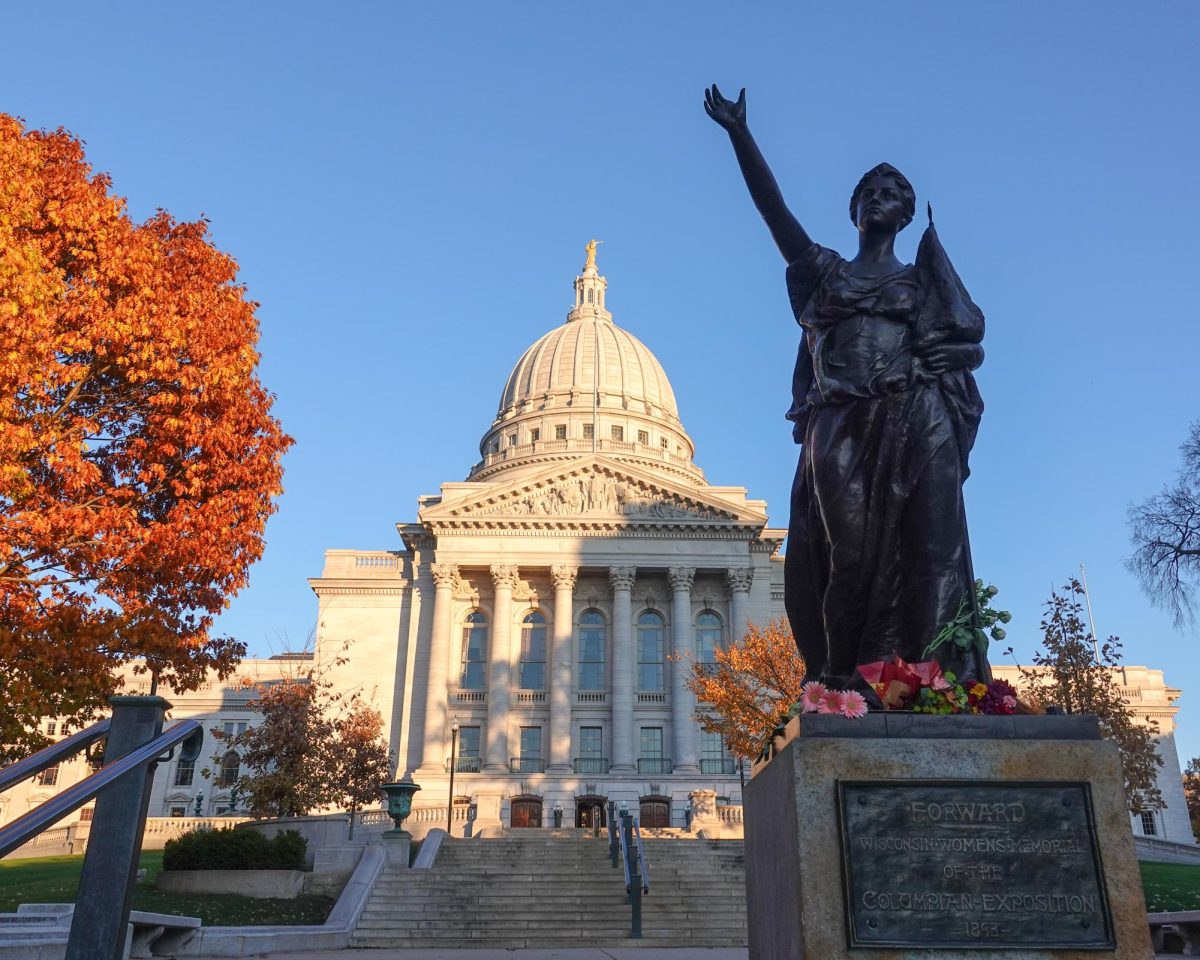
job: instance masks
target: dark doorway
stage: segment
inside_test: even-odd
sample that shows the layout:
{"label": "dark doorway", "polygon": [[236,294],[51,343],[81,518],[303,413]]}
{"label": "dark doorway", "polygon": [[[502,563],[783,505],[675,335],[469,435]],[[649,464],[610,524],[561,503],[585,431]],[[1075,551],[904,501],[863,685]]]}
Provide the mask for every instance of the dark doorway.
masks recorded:
{"label": "dark doorway", "polygon": [[[601,829],[607,828],[607,812],[606,808],[607,798],[600,796],[582,796],[576,798],[576,819],[575,824],[577,828],[591,829],[597,817]],[[596,810],[597,806],[599,810],[597,814]]]}
{"label": "dark doorway", "polygon": [[664,828],[670,826],[670,801],[659,799],[643,799],[640,804],[640,826],[644,828]]}
{"label": "dark doorway", "polygon": [[511,800],[511,827],[516,828],[531,828],[542,827],[542,801],[538,798],[520,798]]}

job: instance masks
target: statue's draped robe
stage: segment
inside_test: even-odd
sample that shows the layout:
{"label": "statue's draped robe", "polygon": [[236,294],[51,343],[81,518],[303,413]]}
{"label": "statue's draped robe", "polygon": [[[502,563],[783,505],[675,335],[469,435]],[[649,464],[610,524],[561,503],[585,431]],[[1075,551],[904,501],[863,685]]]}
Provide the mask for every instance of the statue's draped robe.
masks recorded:
{"label": "statue's draped robe", "polygon": [[[938,375],[925,370],[918,354],[933,343],[979,343],[983,337],[984,317],[965,291],[931,225],[921,240],[915,264],[884,277],[861,279],[849,274],[847,260],[816,244],[786,270],[792,310],[803,329],[793,380],[793,403],[788,415],[802,449],[793,487],[786,567],[785,606],[809,675],[840,687],[856,685],[855,666],[896,655],[916,661],[944,624],[955,617],[972,584],[961,488],[983,407],[972,373],[964,369]],[[938,653],[946,668],[986,677],[987,663],[965,662],[958,648],[942,648]]]}

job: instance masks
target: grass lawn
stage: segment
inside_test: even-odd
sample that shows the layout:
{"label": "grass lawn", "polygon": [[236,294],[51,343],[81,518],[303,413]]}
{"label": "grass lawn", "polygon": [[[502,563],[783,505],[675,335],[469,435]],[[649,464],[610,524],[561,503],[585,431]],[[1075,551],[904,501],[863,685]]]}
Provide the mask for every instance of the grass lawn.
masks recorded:
{"label": "grass lawn", "polygon": [[[146,911],[199,917],[208,926],[221,925],[322,924],[335,903],[331,898],[320,896],[301,896],[293,900],[279,899],[254,899],[231,895],[181,895],[158,893],[152,883],[162,864],[162,851],[146,851],[141,855],[139,867],[147,870],[145,882],[135,886],[133,908]],[[75,900],[83,859],[81,855],[13,860],[0,860],[0,912],[14,912],[20,903],[71,902]]]}
{"label": "grass lawn", "polygon": [[1139,862],[1148,911],[1157,912],[1188,910],[1200,910],[1200,866],[1184,864],[1147,862]]}

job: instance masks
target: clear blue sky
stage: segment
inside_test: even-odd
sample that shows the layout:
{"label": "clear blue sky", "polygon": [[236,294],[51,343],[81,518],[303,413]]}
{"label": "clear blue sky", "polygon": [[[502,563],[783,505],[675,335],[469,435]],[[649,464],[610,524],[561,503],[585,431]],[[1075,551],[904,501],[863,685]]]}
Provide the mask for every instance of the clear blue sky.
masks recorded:
{"label": "clear blue sky", "polygon": [[[307,584],[329,547],[397,548],[394,523],[415,518],[416,497],[467,475],[510,368],[528,344],[564,319],[587,238],[598,237],[614,317],[655,351],[670,376],[700,463],[713,483],[745,485],[783,526],[795,454],[783,416],[797,332],[785,299],[782,264],[745,192],[725,136],[701,111],[703,86],[749,87],[749,119],[796,215],[818,241],[848,252],[855,248],[846,202],[860,174],[883,159],[897,165],[936,209],[940,235],[989,324],[979,382],[987,404],[967,492],[977,572],[997,584],[1014,619],[1009,637],[1024,660],[1035,646],[1041,601],[1086,562],[1099,632],[1123,637],[1129,662],[1160,667],[1184,692],[1180,754],[1200,755],[1197,631],[1175,632],[1126,572],[1126,507],[1173,477],[1188,423],[1199,415],[1197,306],[1200,5],[1189,2],[787,3],[722,3],[13,4],[5,7],[0,108],[38,127],[64,126],[86,140],[92,164],[109,173],[139,219],[161,206],[182,219],[208,215],[217,245],[237,256],[262,320],[262,374],[297,445],[287,458],[286,492],[269,527],[267,554],[219,624],[261,654],[304,642],[317,608]],[[903,233],[897,252],[911,259],[920,230]]]}

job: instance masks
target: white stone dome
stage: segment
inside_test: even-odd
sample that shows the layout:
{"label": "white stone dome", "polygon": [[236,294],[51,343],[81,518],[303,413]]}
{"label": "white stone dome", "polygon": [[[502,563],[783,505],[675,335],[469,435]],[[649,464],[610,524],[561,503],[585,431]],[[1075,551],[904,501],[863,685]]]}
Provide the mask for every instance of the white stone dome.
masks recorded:
{"label": "white stone dome", "polygon": [[596,270],[592,245],[582,275],[575,279],[575,303],[564,324],[539,337],[520,357],[506,381],[495,420],[479,445],[483,459],[471,470],[470,480],[484,480],[503,470],[535,468],[555,459],[572,459],[595,452],[662,469],[700,483],[704,475],[692,461],[694,445],[681,425],[673,389],[661,364],[639,339],[615,324],[604,304],[607,282]]}
{"label": "white stone dome", "polygon": [[502,394],[497,419],[504,419],[507,414],[519,411],[528,404],[554,396],[568,402],[575,395],[590,395],[593,391],[622,398],[622,406],[679,424],[679,418],[674,394],[662,366],[645,345],[630,333],[598,317],[578,317],[545,334],[530,347],[517,363],[509,377]]}

